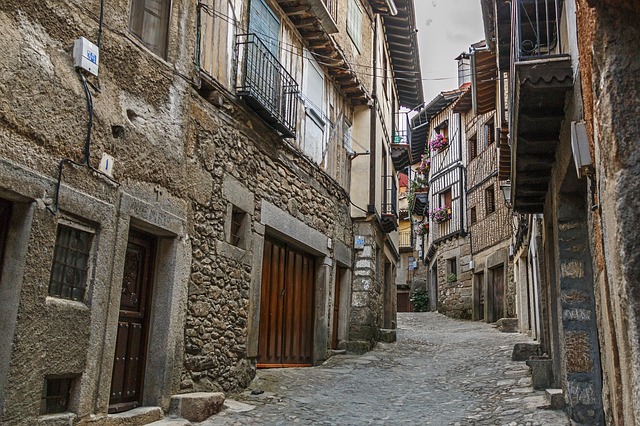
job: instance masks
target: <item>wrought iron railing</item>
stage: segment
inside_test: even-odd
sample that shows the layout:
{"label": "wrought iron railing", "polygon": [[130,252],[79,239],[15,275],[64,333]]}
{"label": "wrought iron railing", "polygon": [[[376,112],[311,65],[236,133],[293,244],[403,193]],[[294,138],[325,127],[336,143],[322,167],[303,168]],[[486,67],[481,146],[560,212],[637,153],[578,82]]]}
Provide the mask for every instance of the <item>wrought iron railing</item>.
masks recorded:
{"label": "wrought iron railing", "polygon": [[396,115],[396,120],[394,132],[394,136],[393,143],[400,144],[409,144],[411,135],[411,128],[408,116],[408,112],[397,112]]}
{"label": "wrought iron railing", "polygon": [[384,192],[383,197],[382,214],[389,215],[393,215],[397,216],[397,207],[398,197],[396,180],[394,175],[383,176],[383,186]]}
{"label": "wrought iron railing", "polygon": [[338,0],[322,0],[325,5],[331,16],[336,23],[338,20]]}
{"label": "wrought iron railing", "polygon": [[513,2],[512,16],[513,27],[512,25],[514,47],[513,52],[515,62],[559,54],[560,19],[562,0],[518,0]]}
{"label": "wrought iron railing", "polygon": [[239,60],[238,77],[236,89],[238,96],[243,97],[252,108],[268,123],[285,137],[295,137],[297,113],[297,104],[299,89],[298,83],[280,63],[274,55],[256,34],[241,34],[236,37],[236,46]]}

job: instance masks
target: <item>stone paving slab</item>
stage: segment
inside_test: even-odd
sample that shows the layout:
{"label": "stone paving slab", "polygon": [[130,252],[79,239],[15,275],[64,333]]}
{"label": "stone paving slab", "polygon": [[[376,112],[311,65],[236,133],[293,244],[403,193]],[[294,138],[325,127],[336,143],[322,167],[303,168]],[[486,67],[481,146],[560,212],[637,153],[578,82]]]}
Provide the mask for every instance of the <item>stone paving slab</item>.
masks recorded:
{"label": "stone paving slab", "polygon": [[[272,425],[309,424],[324,425],[382,425],[405,424],[440,425],[507,425],[511,426],[570,425],[566,413],[545,407],[544,391],[533,391],[528,367],[522,362],[510,361],[514,343],[531,342],[525,335],[500,333],[490,324],[453,320],[437,313],[398,314],[398,342],[388,344],[380,344],[372,351],[362,356],[348,355],[333,356],[321,366],[310,368],[275,369],[260,370],[248,390],[230,398],[256,408],[247,411],[227,410],[202,422],[201,426],[259,424]],[[251,390],[263,393],[253,396]]]}

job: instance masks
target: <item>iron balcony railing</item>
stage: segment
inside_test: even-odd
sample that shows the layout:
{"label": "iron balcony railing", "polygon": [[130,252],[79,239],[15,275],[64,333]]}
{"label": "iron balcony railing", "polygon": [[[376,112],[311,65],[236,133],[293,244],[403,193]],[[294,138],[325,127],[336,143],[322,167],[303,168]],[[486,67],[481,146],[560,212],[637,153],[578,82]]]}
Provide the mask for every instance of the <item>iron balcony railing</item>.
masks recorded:
{"label": "iron balcony railing", "polygon": [[299,87],[297,82],[281,64],[275,56],[256,34],[241,34],[236,37],[236,46],[238,54],[239,72],[236,89],[238,96],[244,98],[248,105],[252,108],[270,125],[281,133],[283,137],[295,138],[296,134],[297,106]]}
{"label": "iron balcony railing", "polygon": [[397,112],[396,115],[396,122],[394,132],[394,136],[393,143],[398,144],[409,144],[411,139],[411,127],[409,121],[408,112]]}
{"label": "iron balcony railing", "polygon": [[382,215],[393,215],[397,217],[397,207],[398,197],[396,180],[394,175],[383,176],[383,185],[384,191],[383,198]]}
{"label": "iron balcony railing", "polygon": [[512,3],[512,32],[514,62],[531,59],[537,59],[559,54],[560,16],[563,0],[517,0]]}

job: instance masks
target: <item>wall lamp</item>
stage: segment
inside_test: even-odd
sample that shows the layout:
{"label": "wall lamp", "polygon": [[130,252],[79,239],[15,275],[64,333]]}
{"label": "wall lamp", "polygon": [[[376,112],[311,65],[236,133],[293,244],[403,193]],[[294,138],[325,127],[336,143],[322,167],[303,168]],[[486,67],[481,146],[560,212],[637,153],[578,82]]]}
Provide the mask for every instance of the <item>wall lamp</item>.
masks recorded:
{"label": "wall lamp", "polygon": [[511,184],[510,180],[508,180],[500,184],[500,189],[502,193],[504,198],[505,204],[508,208],[512,208],[511,195]]}

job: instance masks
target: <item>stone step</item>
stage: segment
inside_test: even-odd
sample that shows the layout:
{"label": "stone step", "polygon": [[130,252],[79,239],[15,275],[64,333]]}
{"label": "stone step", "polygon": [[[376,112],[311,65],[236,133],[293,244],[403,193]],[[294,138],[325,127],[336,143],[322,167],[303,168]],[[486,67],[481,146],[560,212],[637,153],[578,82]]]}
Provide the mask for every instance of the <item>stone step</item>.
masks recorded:
{"label": "stone step", "polygon": [[[106,419],[106,424],[116,426],[135,426],[148,424],[161,419],[164,417],[164,411],[159,407],[152,407],[144,406],[119,413],[113,414],[109,414]],[[99,421],[97,424],[101,424]]]}
{"label": "stone step", "polygon": [[201,422],[218,413],[222,408],[225,401],[225,395],[221,392],[197,392],[193,393],[181,394],[172,396],[169,411],[169,416],[175,418],[183,418],[191,422]]}
{"label": "stone step", "polygon": [[496,327],[499,331],[507,333],[514,333],[518,331],[518,318],[500,318],[496,323]]}
{"label": "stone step", "polygon": [[528,360],[531,356],[538,356],[542,355],[541,350],[541,345],[533,343],[518,343],[514,345],[512,356],[512,361],[524,361]]}
{"label": "stone step", "polygon": [[183,418],[174,418],[166,417],[164,419],[150,423],[146,426],[192,426],[192,423],[187,420]]}
{"label": "stone step", "polygon": [[548,388],[550,389],[545,389],[545,399],[550,406],[554,409],[561,409],[565,406],[565,401],[562,389]]}

